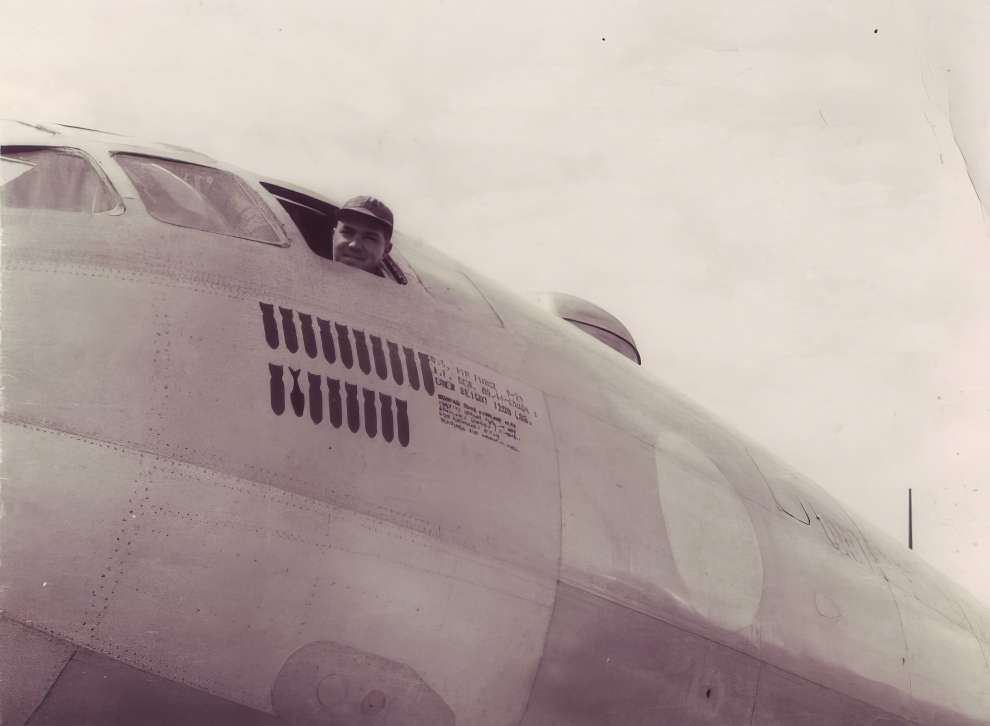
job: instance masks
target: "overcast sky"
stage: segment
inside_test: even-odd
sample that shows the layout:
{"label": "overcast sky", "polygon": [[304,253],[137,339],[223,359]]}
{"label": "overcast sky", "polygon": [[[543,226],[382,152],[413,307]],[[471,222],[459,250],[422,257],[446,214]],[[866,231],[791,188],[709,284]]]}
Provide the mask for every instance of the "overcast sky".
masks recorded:
{"label": "overcast sky", "polygon": [[0,107],[4,116],[84,125],[190,146],[241,166],[304,184],[336,197],[373,192],[393,205],[400,227],[519,291],[559,290],[581,295],[611,310],[633,330],[648,368],[819,481],[847,506],[899,539],[906,539],[906,489],[914,487],[916,551],[990,604],[990,229],[985,202],[990,201],[990,102],[984,70],[990,67],[990,6],[978,0],[956,0],[949,10],[926,0],[583,2],[249,2],[5,2],[0,20]]}

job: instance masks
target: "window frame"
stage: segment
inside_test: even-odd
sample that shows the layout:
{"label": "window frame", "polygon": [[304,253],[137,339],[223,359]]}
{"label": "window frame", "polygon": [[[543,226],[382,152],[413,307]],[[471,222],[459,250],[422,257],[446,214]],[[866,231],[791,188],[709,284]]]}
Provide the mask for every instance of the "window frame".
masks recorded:
{"label": "window frame", "polygon": [[292,225],[292,235],[298,235],[300,241],[304,243],[311,253],[320,258],[332,261],[331,257],[323,255],[316,251],[302,228],[283,202],[287,202],[298,207],[328,216],[331,220],[335,220],[338,207],[328,201],[311,194],[307,194],[274,181],[258,179],[259,187],[276,203],[269,205],[274,214],[283,213],[288,221],[282,223]]}
{"label": "window frame", "polygon": [[[290,247],[290,242],[283,228],[282,223],[260,194],[252,186],[249,182],[233,171],[220,167],[157,154],[127,150],[114,150],[107,153],[134,189],[140,202],[148,216],[163,224],[204,233],[282,248]],[[162,219],[153,214],[136,184],[126,169],[117,158],[119,156],[132,157],[192,166],[229,175],[260,211],[265,220],[274,231],[277,239],[274,241],[262,240],[226,232],[207,230]]]}
{"label": "window frame", "polygon": [[[101,215],[118,216],[123,215],[127,209],[122,195],[113,183],[110,177],[98,161],[92,155],[77,147],[51,144],[2,144],[0,148],[0,157],[7,153],[22,151],[53,151],[63,153],[83,159],[95,172],[102,183],[109,190],[111,198],[115,203],[112,209],[89,213],[93,216]],[[47,210],[51,211],[69,211],[67,210]]]}

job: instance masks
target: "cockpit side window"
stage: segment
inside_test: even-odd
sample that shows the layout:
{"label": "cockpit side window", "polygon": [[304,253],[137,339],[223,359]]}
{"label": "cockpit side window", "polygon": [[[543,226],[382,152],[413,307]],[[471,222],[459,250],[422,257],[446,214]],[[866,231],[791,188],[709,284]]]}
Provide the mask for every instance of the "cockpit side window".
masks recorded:
{"label": "cockpit side window", "polygon": [[283,244],[261,203],[244,183],[233,174],[215,168],[167,159],[133,154],[118,153],[113,156],[134,184],[149,214],[162,222],[203,231],[273,244]]}
{"label": "cockpit side window", "polygon": [[[324,201],[272,183],[262,181],[261,185],[274,196],[292,220],[307,243],[312,252],[321,257],[332,260],[332,241],[333,231],[336,221],[337,207]],[[390,255],[386,255],[383,261],[383,275],[401,284],[407,284],[407,278],[396,262]]]}
{"label": "cockpit side window", "polygon": [[90,214],[110,213],[122,211],[122,201],[107,180],[80,150],[60,147],[39,147],[5,146],[0,149],[0,200],[4,207],[53,210]]}

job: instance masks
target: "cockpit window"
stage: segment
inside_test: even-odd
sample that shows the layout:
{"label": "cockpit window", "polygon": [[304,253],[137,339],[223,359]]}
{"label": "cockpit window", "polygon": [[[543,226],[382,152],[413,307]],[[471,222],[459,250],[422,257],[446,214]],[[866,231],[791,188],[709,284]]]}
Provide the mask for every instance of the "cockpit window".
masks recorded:
{"label": "cockpit window", "polygon": [[281,240],[266,216],[260,202],[236,176],[228,172],[205,166],[146,156],[120,153],[113,155],[135,185],[150,215],[163,222],[204,231],[280,245]]}
{"label": "cockpit window", "polygon": [[[333,230],[336,223],[337,207],[317,198],[265,181],[260,181],[261,186],[271,193],[285,210],[310,248],[316,255],[332,260],[332,244]],[[407,277],[391,255],[386,254],[382,262],[382,275],[402,285],[408,284]]]}
{"label": "cockpit window", "polygon": [[92,214],[104,213],[122,209],[120,199],[89,160],[78,150],[56,147],[7,147],[0,149],[0,198],[4,207],[54,210]]}

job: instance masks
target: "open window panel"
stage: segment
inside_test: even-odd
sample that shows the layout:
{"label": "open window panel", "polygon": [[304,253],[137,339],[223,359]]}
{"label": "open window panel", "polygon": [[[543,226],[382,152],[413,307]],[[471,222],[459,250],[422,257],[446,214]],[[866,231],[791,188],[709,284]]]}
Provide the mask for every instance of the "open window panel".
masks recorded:
{"label": "open window panel", "polygon": [[[289,216],[313,253],[328,260],[332,260],[332,232],[336,223],[337,207],[330,203],[312,196],[268,182],[262,181],[261,185],[276,198]],[[384,272],[387,277],[400,284],[407,284],[407,279],[401,268],[390,255],[386,255],[383,264]]]}

